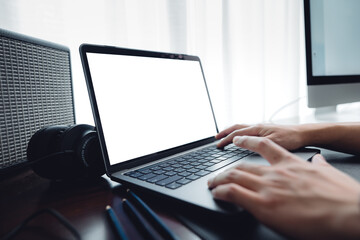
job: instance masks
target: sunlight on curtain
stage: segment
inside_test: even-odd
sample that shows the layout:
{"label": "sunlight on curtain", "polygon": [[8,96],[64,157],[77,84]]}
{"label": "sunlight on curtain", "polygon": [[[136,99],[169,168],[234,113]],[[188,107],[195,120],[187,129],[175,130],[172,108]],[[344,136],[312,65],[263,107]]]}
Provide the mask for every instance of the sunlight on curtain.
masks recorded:
{"label": "sunlight on curtain", "polygon": [[[122,47],[182,53],[201,56],[201,58],[220,129],[230,124],[242,122],[253,123],[268,120],[275,111],[285,104],[304,95],[305,91],[302,0],[209,0],[105,0],[101,1],[89,0],[65,0],[59,1],[37,0],[0,0],[0,28],[17,32],[69,46],[72,52],[72,65],[77,123],[93,123],[92,116],[78,50],[80,43],[90,43],[112,45]],[[283,118],[297,115],[301,110],[298,106],[305,103],[292,105],[279,113],[275,118]]]}
{"label": "sunlight on curtain", "polygon": [[[300,39],[304,37],[299,31],[300,24],[301,2],[281,0],[273,1],[228,1],[228,27],[227,42],[229,51],[226,56],[227,60],[228,73],[226,86],[227,102],[231,104],[228,118],[236,122],[244,122],[264,121],[268,120],[272,113],[285,104],[299,97],[301,84],[305,86],[304,78],[300,82],[300,70],[302,62],[300,56]],[[282,111],[278,117],[296,116],[298,110],[295,106]]]}

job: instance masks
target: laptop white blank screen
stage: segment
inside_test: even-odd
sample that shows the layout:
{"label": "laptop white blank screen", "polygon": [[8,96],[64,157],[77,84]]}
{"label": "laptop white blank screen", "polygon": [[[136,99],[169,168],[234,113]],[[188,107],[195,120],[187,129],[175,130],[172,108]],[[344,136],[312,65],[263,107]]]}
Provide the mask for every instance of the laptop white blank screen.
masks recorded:
{"label": "laptop white blank screen", "polygon": [[103,131],[109,159],[111,165],[171,148],[210,137],[216,135],[216,128],[199,61],[117,55],[93,53],[87,53],[88,62]]}

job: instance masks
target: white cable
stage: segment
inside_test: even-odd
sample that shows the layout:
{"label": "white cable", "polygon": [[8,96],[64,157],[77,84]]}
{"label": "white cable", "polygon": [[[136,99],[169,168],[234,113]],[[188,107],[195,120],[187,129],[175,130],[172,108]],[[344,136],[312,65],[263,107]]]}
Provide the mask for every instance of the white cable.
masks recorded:
{"label": "white cable", "polygon": [[279,112],[295,103],[306,97],[307,96],[301,96],[303,97],[299,97],[292,101],[291,101],[288,103],[282,106],[273,113],[269,119],[269,122],[272,123],[273,123],[273,119]]}

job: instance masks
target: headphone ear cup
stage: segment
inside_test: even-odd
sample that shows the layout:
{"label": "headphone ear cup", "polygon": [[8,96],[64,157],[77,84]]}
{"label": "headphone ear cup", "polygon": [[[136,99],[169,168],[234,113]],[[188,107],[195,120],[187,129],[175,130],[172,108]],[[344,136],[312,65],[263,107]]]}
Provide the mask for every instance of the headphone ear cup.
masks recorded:
{"label": "headphone ear cup", "polygon": [[56,164],[59,169],[61,175],[60,178],[63,179],[71,179],[80,178],[84,175],[86,171],[86,167],[83,162],[79,160],[76,152],[77,146],[81,140],[84,130],[85,132],[88,128],[92,128],[91,126],[83,124],[79,125],[74,125],[67,128],[62,134],[59,138],[58,144],[57,148],[59,152],[70,152],[68,151],[74,152],[74,154],[65,156],[66,155],[60,156],[59,161],[55,160],[56,158],[53,159],[56,161]]}
{"label": "headphone ear cup", "polygon": [[65,131],[60,142],[62,152],[68,150],[73,151],[77,154],[72,155],[70,160],[68,157],[65,161],[72,161],[67,165],[71,165],[71,168],[67,169],[67,178],[92,178],[101,176],[105,173],[105,169],[100,147],[100,146],[95,129],[93,126],[85,124],[81,124],[72,126]]}
{"label": "headphone ear cup", "polygon": [[31,138],[28,144],[27,151],[27,155],[28,161],[33,164],[31,166],[34,172],[43,177],[53,179],[57,179],[61,178],[61,173],[57,163],[61,160],[57,157],[59,156],[47,157],[48,156],[58,152],[59,139],[60,139],[63,133],[69,126],[64,126],[60,125],[58,126],[52,126],[43,128],[36,132]]}
{"label": "headphone ear cup", "polygon": [[94,127],[93,130],[89,130],[85,132],[81,139],[80,145],[78,143],[77,153],[78,159],[80,159],[86,167],[85,177],[89,178],[98,177],[102,176],[105,172],[105,165],[103,159],[100,145],[98,137]]}

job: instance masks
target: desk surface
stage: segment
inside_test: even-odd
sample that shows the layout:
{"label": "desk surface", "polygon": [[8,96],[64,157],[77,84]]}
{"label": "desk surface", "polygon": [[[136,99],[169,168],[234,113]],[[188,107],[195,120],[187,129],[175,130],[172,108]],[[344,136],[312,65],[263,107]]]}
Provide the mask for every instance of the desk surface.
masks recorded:
{"label": "desk surface", "polygon": [[[101,178],[94,182],[63,184],[55,183],[37,176],[30,170],[25,170],[0,182],[0,237],[5,235],[27,217],[38,210],[45,208],[53,208],[65,216],[79,232],[83,239],[117,239],[107,217],[105,211],[105,205],[112,205],[116,212],[121,214],[119,207],[125,192],[122,186],[114,184],[106,178]],[[69,231],[50,215],[45,214],[35,219],[13,239],[37,239],[75,239]],[[327,150],[322,150],[323,154],[333,165],[359,180],[360,180],[360,158]],[[159,205],[149,204],[180,239],[200,239],[197,235],[178,220],[178,216],[173,215]],[[208,231],[214,224],[221,226],[222,223],[213,222],[209,225],[206,219],[201,223],[188,221],[189,226],[202,236],[211,239],[222,239],[229,236],[229,228],[226,236],[220,232]],[[251,235],[246,235],[246,239],[283,239],[283,238],[260,224],[253,228]],[[125,216],[120,215],[119,217],[130,239],[142,239],[141,235]],[[249,230],[240,228],[235,224],[234,229],[230,230],[230,236],[239,236],[238,233]]]}
{"label": "desk surface", "polygon": [[[105,209],[106,205],[112,205],[117,212],[116,204],[121,202],[122,198],[125,193],[122,189],[122,186],[114,186],[105,178],[101,178],[93,182],[64,184],[54,183],[46,179],[41,178],[33,173],[31,170],[25,170],[18,174],[0,182],[1,197],[0,202],[0,237],[7,233],[27,217],[38,210],[45,208],[51,208],[56,210],[68,219],[78,231],[83,239],[117,239],[105,213]],[[21,231],[14,239],[74,239],[73,235],[49,214],[44,214],[31,221],[28,226]],[[196,235],[181,224],[173,217],[155,209],[158,214],[180,239],[199,239]],[[120,216],[120,220],[124,226],[130,239],[143,239],[137,230]]]}

